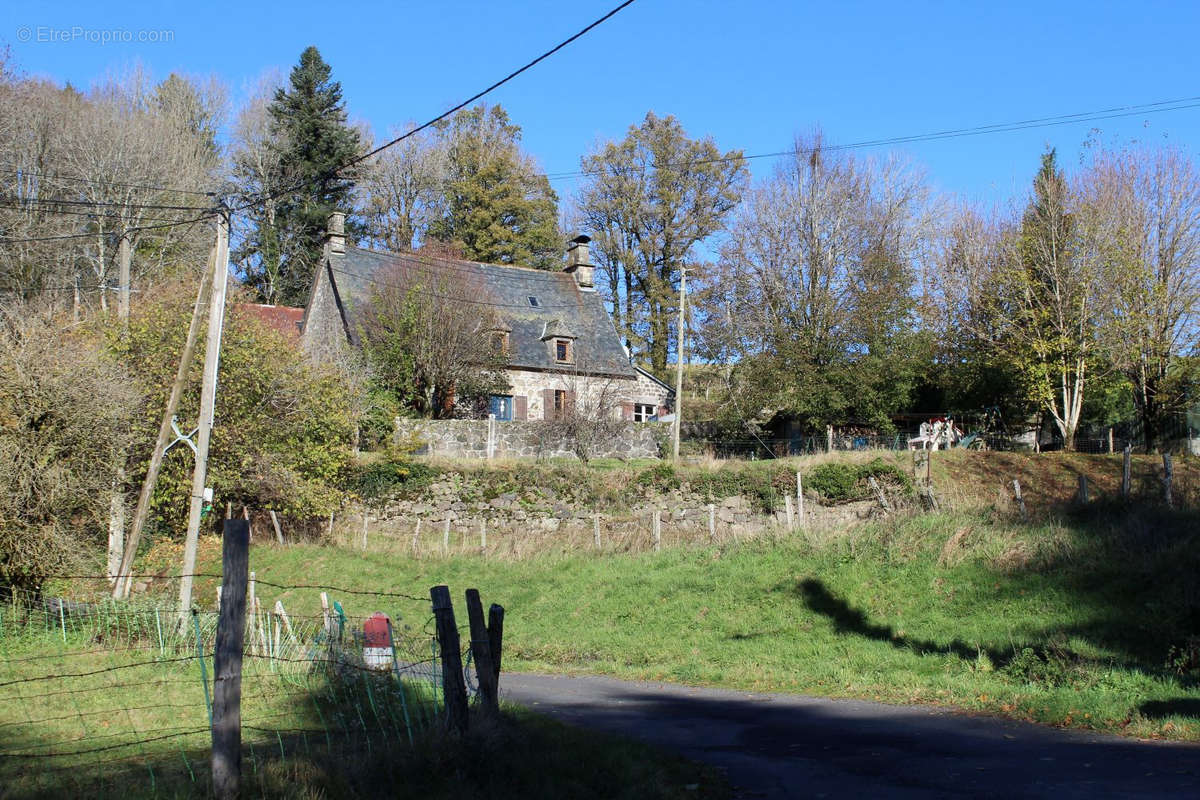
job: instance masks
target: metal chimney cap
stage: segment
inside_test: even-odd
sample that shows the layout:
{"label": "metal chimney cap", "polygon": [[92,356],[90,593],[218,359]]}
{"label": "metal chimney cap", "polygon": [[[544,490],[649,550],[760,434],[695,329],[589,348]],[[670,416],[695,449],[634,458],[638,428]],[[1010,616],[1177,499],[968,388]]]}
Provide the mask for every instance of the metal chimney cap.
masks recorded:
{"label": "metal chimney cap", "polygon": [[583,244],[587,244],[591,241],[591,237],[585,234],[579,234],[570,240],[570,244],[574,245]]}

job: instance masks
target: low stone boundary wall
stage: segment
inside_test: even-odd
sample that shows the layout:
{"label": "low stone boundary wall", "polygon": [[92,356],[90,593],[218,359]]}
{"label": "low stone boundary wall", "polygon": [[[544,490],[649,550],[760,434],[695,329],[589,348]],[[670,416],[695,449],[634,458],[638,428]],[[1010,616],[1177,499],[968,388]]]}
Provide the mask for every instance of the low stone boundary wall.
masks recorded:
{"label": "low stone boundary wall", "polygon": [[[416,439],[422,445],[415,453],[470,458],[548,458],[553,457],[576,458],[570,441],[564,440],[553,427],[542,421],[445,420],[414,420],[396,419],[394,437],[397,444]],[[591,457],[640,458],[660,458],[660,438],[666,433],[667,423],[628,423],[623,424],[618,434]]]}

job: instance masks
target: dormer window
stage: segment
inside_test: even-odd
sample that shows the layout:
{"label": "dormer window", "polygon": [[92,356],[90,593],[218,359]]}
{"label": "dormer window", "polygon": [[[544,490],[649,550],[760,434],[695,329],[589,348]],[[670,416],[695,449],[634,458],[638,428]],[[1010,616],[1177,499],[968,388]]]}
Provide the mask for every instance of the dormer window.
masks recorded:
{"label": "dormer window", "polygon": [[564,338],[558,338],[554,340],[554,347],[555,361],[558,363],[574,363],[574,357],[571,340]]}

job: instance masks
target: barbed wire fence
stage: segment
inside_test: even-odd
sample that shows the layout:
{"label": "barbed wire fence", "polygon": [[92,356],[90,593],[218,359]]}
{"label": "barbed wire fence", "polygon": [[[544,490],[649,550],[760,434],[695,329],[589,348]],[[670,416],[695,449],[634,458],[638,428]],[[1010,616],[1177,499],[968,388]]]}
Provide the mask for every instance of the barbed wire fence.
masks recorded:
{"label": "barbed wire fence", "polygon": [[[154,595],[130,601],[112,601],[106,576],[53,576],[56,593],[7,589],[0,612],[0,797],[101,796],[107,786],[113,795],[186,796],[212,792],[209,765],[219,600],[179,613],[172,590],[180,577],[144,576],[154,581]],[[257,794],[275,794],[298,771],[316,771],[347,787],[363,779],[359,765],[365,760],[410,749],[429,733],[446,728],[442,654],[428,599],[391,591],[350,591],[310,584],[280,584],[256,577],[246,613],[241,704],[243,787]],[[366,639],[370,620],[380,619],[386,613],[391,645],[383,654]],[[467,649],[450,660],[468,669],[472,663],[469,633]],[[467,678],[465,686],[477,704],[477,683]]]}

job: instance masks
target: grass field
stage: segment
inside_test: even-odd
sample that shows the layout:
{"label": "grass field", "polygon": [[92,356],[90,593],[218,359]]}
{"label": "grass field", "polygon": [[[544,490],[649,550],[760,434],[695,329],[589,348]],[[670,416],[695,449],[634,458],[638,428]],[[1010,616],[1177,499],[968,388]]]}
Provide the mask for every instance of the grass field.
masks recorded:
{"label": "grass field", "polygon": [[[1195,513],[1103,503],[1026,524],[993,509],[909,516],[811,536],[799,533],[739,544],[672,548],[661,553],[559,556],[514,561],[466,557],[420,559],[312,545],[256,548],[250,562],[259,573],[283,584],[314,573],[346,586],[384,584],[420,592],[437,583],[449,583],[458,599],[469,585],[507,607],[505,669],[601,673],[634,678],[945,705],[1052,724],[1155,737],[1200,740],[1200,591],[1194,579],[1200,565],[1200,527]],[[312,594],[287,597],[288,607],[313,608]],[[414,619],[429,612],[414,604]]]}
{"label": "grass field", "polygon": [[[322,587],[355,618],[385,610],[416,653],[429,646],[429,586],[449,584],[464,625],[463,591],[471,586],[507,609],[503,669],[593,673],[695,684],[942,705],[1055,725],[1200,742],[1200,515],[1157,503],[1154,461],[1136,459],[1133,502],[1118,500],[1119,458],[955,453],[934,459],[934,478],[943,502],[959,510],[928,514],[910,510],[848,528],[822,527],[737,541],[674,538],[662,552],[599,552],[547,542],[520,558],[483,554],[410,557],[403,547],[378,550],[313,543],[284,546],[256,539],[250,561],[264,608],[281,600],[298,629],[318,624]],[[625,741],[565,727],[510,707],[499,721],[475,724],[466,740],[445,737],[416,703],[411,745],[395,691],[352,674],[294,668],[252,658],[248,661],[244,710],[247,796],[314,798],[393,793],[413,797],[728,797],[728,787],[713,770]],[[164,579],[103,625],[48,613],[36,624],[0,603],[0,797],[205,796],[207,786],[207,715],[193,639],[160,637],[146,610],[173,604],[174,582]],[[699,465],[658,477],[769,494],[767,489],[809,460],[793,464]],[[179,547],[163,541],[140,560],[139,572],[167,574],[177,569]],[[1197,464],[1179,460],[1177,495],[1183,508],[1197,508]],[[598,497],[624,492],[630,478],[617,466],[597,467]],[[1024,523],[1001,490],[1015,476],[1024,486],[1032,520]],[[199,571],[219,572],[220,540],[209,536],[201,541]],[[1069,502],[1079,473],[1091,480],[1093,502],[1084,508]],[[197,602],[211,616],[217,580],[197,579]],[[566,487],[591,473],[551,466],[548,474]],[[431,703],[437,692],[428,684],[407,686],[408,698]],[[520,477],[510,465],[492,479],[501,492]],[[75,596],[88,587],[64,583],[49,590]]]}
{"label": "grass field", "polygon": [[[569,728],[516,708],[504,708],[499,718],[474,715],[467,737],[449,736],[441,725],[428,635],[420,623],[400,632],[398,657],[409,677],[401,683],[358,666],[351,643],[348,657],[314,635],[320,618],[294,607],[290,616],[296,639],[284,631],[270,653],[248,648],[242,679],[243,797],[320,798],[330,797],[495,798],[726,798],[729,786],[714,770],[615,737]],[[39,603],[5,603],[0,609],[0,798],[53,797],[210,797],[207,689],[212,687],[213,613],[204,611],[183,634],[173,634],[168,592],[127,606],[71,604],[63,613]],[[405,617],[381,599],[344,595],[348,633],[360,627],[366,608],[386,608],[399,621]],[[273,629],[261,641],[273,641]]]}

